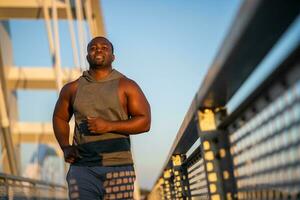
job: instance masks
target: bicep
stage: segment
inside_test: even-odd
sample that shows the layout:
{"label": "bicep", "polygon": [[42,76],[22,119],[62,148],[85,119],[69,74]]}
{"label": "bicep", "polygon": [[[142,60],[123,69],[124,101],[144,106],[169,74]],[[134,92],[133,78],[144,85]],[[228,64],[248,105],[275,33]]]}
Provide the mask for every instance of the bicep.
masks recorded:
{"label": "bicep", "polygon": [[63,88],[60,93],[59,97],[56,103],[53,115],[53,118],[58,118],[65,121],[69,121],[70,120],[73,113],[72,104],[71,106],[70,97],[70,91],[67,90],[67,88]]}
{"label": "bicep", "polygon": [[131,117],[138,116],[145,116],[150,117],[150,106],[144,94],[140,88],[135,82],[131,81],[130,81],[127,87],[126,94],[127,98],[127,102],[128,112]]}

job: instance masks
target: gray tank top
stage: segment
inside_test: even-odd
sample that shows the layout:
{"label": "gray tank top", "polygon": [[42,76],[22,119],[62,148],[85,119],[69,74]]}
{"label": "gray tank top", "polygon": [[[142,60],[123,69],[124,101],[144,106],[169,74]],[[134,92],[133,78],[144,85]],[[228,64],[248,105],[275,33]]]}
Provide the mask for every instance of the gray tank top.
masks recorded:
{"label": "gray tank top", "polygon": [[74,101],[73,108],[75,119],[75,126],[73,144],[76,145],[79,151],[80,157],[73,165],[94,166],[116,166],[133,164],[130,145],[130,140],[129,136],[117,133],[111,133],[97,134],[89,132],[87,125],[87,117],[100,117],[106,120],[114,121],[127,120],[128,118],[119,100],[118,91],[119,82],[120,78],[125,77],[125,76],[116,70],[114,68],[111,73],[104,79],[97,81],[86,71],[84,71],[82,76],[78,79],[78,87]]}

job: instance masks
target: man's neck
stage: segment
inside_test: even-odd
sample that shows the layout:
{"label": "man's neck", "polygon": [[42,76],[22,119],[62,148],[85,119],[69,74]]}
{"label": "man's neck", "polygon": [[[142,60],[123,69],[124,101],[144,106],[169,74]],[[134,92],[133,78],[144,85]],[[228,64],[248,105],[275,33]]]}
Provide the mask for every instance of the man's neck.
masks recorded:
{"label": "man's neck", "polygon": [[91,68],[90,66],[89,71],[90,75],[96,80],[100,80],[103,79],[109,75],[112,71],[112,66],[107,66],[109,67],[95,68]]}

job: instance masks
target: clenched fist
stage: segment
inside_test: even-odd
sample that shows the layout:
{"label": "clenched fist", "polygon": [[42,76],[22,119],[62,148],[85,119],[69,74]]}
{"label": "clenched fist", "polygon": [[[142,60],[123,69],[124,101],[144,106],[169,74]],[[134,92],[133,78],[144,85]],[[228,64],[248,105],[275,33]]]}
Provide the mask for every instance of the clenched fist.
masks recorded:
{"label": "clenched fist", "polygon": [[110,132],[111,122],[103,119],[99,117],[87,117],[87,120],[88,130],[93,133],[97,133],[100,134]]}
{"label": "clenched fist", "polygon": [[65,162],[71,163],[71,164],[75,162],[78,158],[81,158],[81,156],[80,156],[77,148],[75,147],[77,146],[73,146],[69,145],[69,146],[62,147],[62,148],[64,155]]}

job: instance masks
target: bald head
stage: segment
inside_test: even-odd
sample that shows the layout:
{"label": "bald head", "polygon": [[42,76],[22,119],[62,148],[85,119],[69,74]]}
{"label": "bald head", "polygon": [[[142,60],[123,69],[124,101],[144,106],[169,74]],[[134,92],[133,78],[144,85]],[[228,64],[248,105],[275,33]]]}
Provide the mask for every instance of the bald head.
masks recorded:
{"label": "bald head", "polygon": [[105,40],[108,44],[109,42],[109,46],[110,45],[112,50],[112,54],[114,54],[114,48],[111,42],[106,38],[101,36],[98,36],[94,38],[88,43],[87,48],[87,52],[91,46],[95,41],[100,40]]}

